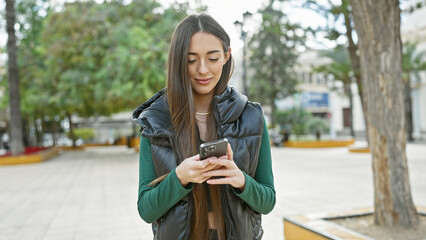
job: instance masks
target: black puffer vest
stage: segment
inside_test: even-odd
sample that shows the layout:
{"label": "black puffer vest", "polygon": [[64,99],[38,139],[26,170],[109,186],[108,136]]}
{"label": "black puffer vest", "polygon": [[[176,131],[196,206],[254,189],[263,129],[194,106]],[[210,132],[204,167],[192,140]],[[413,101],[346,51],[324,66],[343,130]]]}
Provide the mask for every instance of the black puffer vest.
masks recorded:
{"label": "black puffer vest", "polygon": [[[234,152],[234,161],[241,170],[254,178],[257,166],[263,128],[263,119],[262,110],[259,104],[246,101],[248,98],[229,86],[221,95],[215,96],[213,100],[214,112],[217,125],[218,138],[227,138]],[[133,114],[133,118],[141,127],[141,134],[150,139],[154,166],[157,177],[171,172],[177,165],[179,155],[175,151],[176,142],[172,127],[165,88],[137,108]],[[261,223],[261,215],[250,208],[245,202],[235,195],[234,190],[231,185],[222,185],[221,194],[227,240],[242,240],[261,239],[263,234]],[[189,235],[192,205],[192,196],[188,194],[164,215],[152,224],[154,239],[164,240],[189,239]]]}

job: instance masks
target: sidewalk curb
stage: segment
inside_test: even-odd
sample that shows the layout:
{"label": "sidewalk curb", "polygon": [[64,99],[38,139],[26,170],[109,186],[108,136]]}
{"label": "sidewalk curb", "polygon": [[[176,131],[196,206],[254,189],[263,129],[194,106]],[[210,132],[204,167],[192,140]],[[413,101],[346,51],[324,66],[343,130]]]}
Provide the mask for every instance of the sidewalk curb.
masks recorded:
{"label": "sidewalk curb", "polygon": [[352,139],[348,140],[333,140],[313,141],[288,141],[284,143],[285,148],[286,147],[301,148],[329,148],[342,147],[346,147],[355,143],[355,139]]}
{"label": "sidewalk curb", "polygon": [[39,163],[41,162],[49,159],[60,154],[61,149],[54,147],[56,148],[51,148],[37,153],[26,155],[11,156],[5,157],[1,157],[0,160],[0,166],[13,165],[26,164]]}

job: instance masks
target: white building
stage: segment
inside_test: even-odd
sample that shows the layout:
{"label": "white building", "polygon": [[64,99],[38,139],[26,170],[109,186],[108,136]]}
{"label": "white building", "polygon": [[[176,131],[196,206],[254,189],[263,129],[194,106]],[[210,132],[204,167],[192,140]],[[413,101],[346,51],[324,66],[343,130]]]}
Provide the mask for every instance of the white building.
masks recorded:
{"label": "white building", "polygon": [[[330,124],[330,134],[332,138],[339,135],[349,135],[350,114],[349,113],[349,99],[342,91],[331,90],[330,81],[327,81],[326,77],[313,72],[312,68],[332,62],[328,58],[318,56],[318,51],[309,51],[301,54],[298,59],[298,65],[295,69],[298,74],[298,78],[301,80],[298,86],[299,94],[278,103],[279,108],[284,109],[296,106],[302,106],[314,115],[328,119]],[[413,122],[413,137],[418,140],[426,140],[426,71],[421,71],[411,75]],[[401,37],[403,42],[416,43],[416,53],[422,53],[426,62],[426,8],[422,8],[417,10],[410,14],[404,16],[401,25]],[[356,137],[365,137],[365,123],[360,98],[357,86],[354,82],[351,87],[353,98],[353,125]],[[343,86],[336,86],[341,89]]]}
{"label": "white building", "polygon": [[[290,108],[294,106],[299,106],[304,108],[314,116],[323,118],[329,121],[330,129],[330,135],[332,139],[338,136],[346,136],[350,135],[350,124],[351,120],[349,99],[343,92],[343,86],[340,82],[334,81],[325,75],[313,72],[313,68],[331,63],[333,61],[326,57],[322,57],[318,55],[318,51],[308,51],[300,54],[295,68],[299,81],[297,88],[299,93],[294,95],[293,98],[289,98],[278,103],[279,108],[284,109]],[[356,137],[365,137],[365,124],[360,100],[356,84],[352,84],[351,88],[353,96],[353,111],[352,118],[354,131]],[[337,90],[332,90],[332,88],[337,88]]]}
{"label": "white building", "polygon": [[[411,76],[412,97],[413,137],[419,139],[426,140],[426,71],[421,71],[416,74],[412,73]],[[404,43],[410,42],[416,44],[416,53],[423,53],[423,60],[426,61],[426,8],[421,8],[403,17],[401,27],[401,38]]]}

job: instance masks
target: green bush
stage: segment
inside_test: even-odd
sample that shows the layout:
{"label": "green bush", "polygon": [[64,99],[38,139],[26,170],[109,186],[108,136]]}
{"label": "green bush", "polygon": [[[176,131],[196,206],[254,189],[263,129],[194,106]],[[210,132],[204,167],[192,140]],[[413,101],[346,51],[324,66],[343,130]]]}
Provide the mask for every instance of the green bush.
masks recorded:
{"label": "green bush", "polygon": [[312,117],[311,114],[304,109],[302,108],[294,108],[284,111],[277,111],[275,115],[276,119],[276,122],[279,124],[281,129],[296,135],[298,139],[299,136],[307,133],[306,124]]}
{"label": "green bush", "polygon": [[[94,139],[95,135],[95,133],[94,129],[90,128],[77,128],[73,130],[74,135],[76,139],[81,139],[86,142],[90,140]],[[70,134],[68,131],[67,135],[70,139]]]}
{"label": "green bush", "polygon": [[329,125],[324,119],[317,117],[313,117],[315,118],[310,119],[306,124],[307,129],[309,133],[314,134],[317,132],[324,133],[328,132],[329,130]]}
{"label": "green bush", "polygon": [[317,117],[313,117],[315,118],[311,118],[306,124],[306,126],[308,133],[315,134],[317,138],[317,140],[320,140],[321,133],[322,134],[329,131],[329,125],[324,119]]}

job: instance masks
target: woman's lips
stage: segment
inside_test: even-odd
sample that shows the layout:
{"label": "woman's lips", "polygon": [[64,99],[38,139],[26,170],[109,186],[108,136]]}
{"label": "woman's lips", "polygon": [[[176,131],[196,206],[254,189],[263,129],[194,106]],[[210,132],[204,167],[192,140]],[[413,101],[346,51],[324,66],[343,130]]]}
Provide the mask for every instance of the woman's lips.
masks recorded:
{"label": "woman's lips", "polygon": [[198,81],[196,82],[202,85],[205,85],[209,83],[212,79],[212,77],[210,78],[197,78],[194,80]]}

